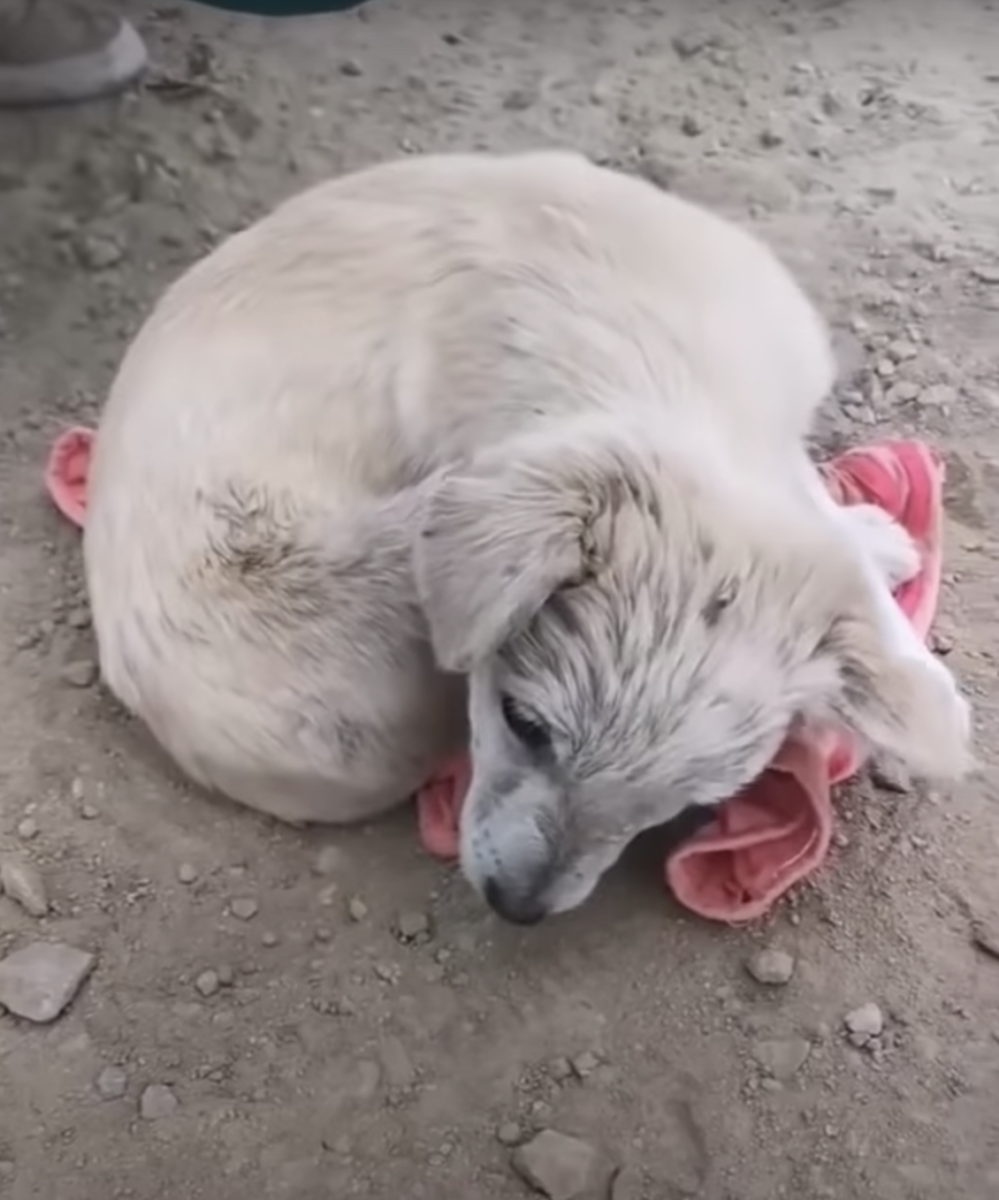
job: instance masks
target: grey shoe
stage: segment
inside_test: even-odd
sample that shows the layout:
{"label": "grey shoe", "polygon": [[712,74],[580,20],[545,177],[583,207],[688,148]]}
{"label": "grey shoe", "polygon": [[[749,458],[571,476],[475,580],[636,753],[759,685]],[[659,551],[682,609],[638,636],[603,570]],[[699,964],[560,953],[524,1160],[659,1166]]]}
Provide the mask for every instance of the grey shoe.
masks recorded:
{"label": "grey shoe", "polygon": [[33,0],[18,19],[0,17],[0,108],[76,103],[121,91],[137,79],[148,62],[146,47],[131,24],[92,13],[82,6]]}

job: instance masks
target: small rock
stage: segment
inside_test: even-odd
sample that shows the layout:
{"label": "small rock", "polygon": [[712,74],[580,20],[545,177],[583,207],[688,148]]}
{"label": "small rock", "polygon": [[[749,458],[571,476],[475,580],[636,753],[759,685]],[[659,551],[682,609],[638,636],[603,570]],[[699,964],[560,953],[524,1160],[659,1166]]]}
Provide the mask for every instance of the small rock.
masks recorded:
{"label": "small rock", "polygon": [[358,897],[352,897],[348,903],[348,913],[351,919],[358,923],[366,919],[369,910],[366,904]]}
{"label": "small rock", "polygon": [[391,1088],[402,1091],[412,1087],[416,1080],[416,1070],[404,1046],[398,1038],[391,1036],[382,1041],[381,1060],[386,1080]]}
{"label": "small rock", "polygon": [[747,963],[747,971],[756,981],[764,985],[776,987],[788,984],[794,973],[795,959],[786,952],[772,948],[766,948],[757,952]]}
{"label": "small rock", "polygon": [[785,138],[779,131],[772,127],[768,127],[761,131],[759,137],[760,144],[765,148],[772,149],[783,145]]}
{"label": "small rock", "polygon": [[363,75],[363,68],[361,64],[355,60],[348,59],[341,62],[339,67],[340,73],[346,77],[356,78]]}
{"label": "small rock", "polygon": [[496,1137],[499,1142],[506,1147],[511,1148],[519,1144],[523,1137],[523,1133],[520,1126],[515,1122],[505,1122],[496,1129]]}
{"label": "small rock", "polygon": [[151,1084],[144,1089],[141,1095],[139,1103],[139,1114],[143,1120],[152,1121],[159,1120],[170,1116],[178,1109],[178,1101],[173,1091],[169,1086],[161,1084]]}
{"label": "small rock", "polygon": [[0,962],[0,1003],[17,1016],[38,1023],[44,1024],[54,1021],[72,1001],[96,963],[94,955],[60,943],[35,943],[12,953]]}
{"label": "small rock", "polygon": [[865,1042],[872,1038],[880,1036],[884,1027],[884,1019],[882,1011],[878,1005],[872,1002],[865,1004],[849,1013],[846,1017],[844,1022],[847,1030],[852,1036]]}
{"label": "small rock", "polygon": [[24,841],[34,840],[40,831],[37,823],[32,817],[27,817],[18,823],[16,832],[19,838]]}
{"label": "small rock", "polygon": [[401,941],[410,942],[424,939],[429,935],[430,927],[429,919],[424,913],[416,912],[409,912],[401,914],[396,924],[396,934]]}
{"label": "small rock", "polygon": [[918,399],[921,390],[919,386],[911,381],[902,380],[893,384],[887,394],[888,401],[894,403],[910,403]]}
{"label": "small rock", "polygon": [[643,1200],[646,1195],[641,1175],[636,1169],[625,1166],[614,1177],[611,1189],[610,1200]]}
{"label": "small rock", "polygon": [[599,1150],[582,1140],[551,1130],[544,1130],[526,1144],[514,1150],[511,1160],[512,1166],[525,1182],[551,1200],[582,1200],[592,1195],[602,1196],[607,1193],[614,1170],[613,1166]]}
{"label": "small rock", "polygon": [[125,247],[119,240],[108,234],[92,233],[84,236],[75,245],[76,254],[80,262],[85,268],[96,271],[107,270],[121,262],[125,254]]}
{"label": "small rock", "polygon": [[330,877],[340,872],[344,865],[344,857],[342,852],[337,846],[329,845],[322,848],[317,855],[313,865],[313,872],[320,877]]}
{"label": "small rock", "polygon": [[972,268],[971,274],[977,280],[988,285],[999,285],[999,266],[983,265]]}
{"label": "small rock", "polygon": [[973,922],[971,933],[973,944],[984,953],[993,958],[999,960],[999,919],[989,921],[978,919]]}
{"label": "small rock", "polygon": [[184,862],[177,867],[177,878],[179,882],[185,885],[190,885],[197,881],[199,873],[196,867],[192,863]]}
{"label": "small rock", "polygon": [[221,985],[220,979],[218,973],[213,970],[209,969],[200,973],[195,982],[196,990],[203,996],[207,998],[214,995],[218,992]]}
{"label": "small rock", "polygon": [[83,820],[90,821],[95,820],[100,816],[99,811],[95,806],[88,804],[83,804],[80,809],[80,815]]}
{"label": "small rock", "polygon": [[109,1101],[119,1100],[126,1095],[128,1084],[127,1074],[120,1066],[110,1065],[102,1069],[95,1082],[95,1089],[102,1100]]}
{"label": "small rock", "polygon": [[704,133],[704,126],[702,121],[694,114],[685,114],[681,120],[681,132],[688,137],[697,137]]}
{"label": "small rock", "polygon": [[753,1055],[760,1066],[774,1079],[782,1082],[790,1079],[806,1062],[811,1052],[812,1047],[810,1042],[802,1038],[772,1039],[757,1042],[753,1048]]}
{"label": "small rock", "polygon": [[42,876],[34,866],[26,862],[13,858],[4,858],[0,863],[0,885],[5,894],[33,917],[39,918],[45,916],[49,910],[49,901]]}
{"label": "small rock", "polygon": [[591,1052],[587,1051],[575,1057],[571,1062],[572,1073],[582,1080],[587,1078],[599,1067],[599,1060],[596,1055]]}
{"label": "small rock", "polygon": [[953,387],[943,384],[935,384],[924,389],[919,393],[918,402],[922,407],[935,408],[944,411],[949,410],[956,402],[958,398],[957,390]]}
{"label": "small rock", "polygon": [[233,916],[239,920],[244,921],[248,921],[254,918],[257,914],[259,910],[259,905],[256,899],[249,897],[241,897],[233,900],[230,905],[230,911]]}
{"label": "small rock", "polygon": [[84,689],[93,685],[98,676],[98,666],[91,660],[77,660],[64,665],[61,672],[61,678],[63,682],[72,687]]}

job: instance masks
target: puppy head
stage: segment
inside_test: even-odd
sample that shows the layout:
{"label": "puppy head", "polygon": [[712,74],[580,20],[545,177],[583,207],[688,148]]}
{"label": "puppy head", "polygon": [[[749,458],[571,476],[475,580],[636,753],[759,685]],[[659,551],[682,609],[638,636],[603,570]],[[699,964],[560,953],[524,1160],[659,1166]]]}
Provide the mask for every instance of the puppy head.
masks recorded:
{"label": "puppy head", "polygon": [[608,431],[561,432],[558,440],[532,439],[516,450],[488,455],[439,482],[429,499],[415,559],[417,582],[439,665],[469,675],[473,778],[462,816],[460,858],[468,879],[503,917],[526,924],[577,906],[638,832],[670,821],[691,805],[714,805],[742,789],[765,768],[795,721],[835,722],[922,774],[953,776],[965,765],[967,711],[948,678],[919,660],[891,657],[880,639],[863,578],[838,541],[812,516],[789,512],[766,497],[727,494],[724,478],[698,479],[686,464]]}

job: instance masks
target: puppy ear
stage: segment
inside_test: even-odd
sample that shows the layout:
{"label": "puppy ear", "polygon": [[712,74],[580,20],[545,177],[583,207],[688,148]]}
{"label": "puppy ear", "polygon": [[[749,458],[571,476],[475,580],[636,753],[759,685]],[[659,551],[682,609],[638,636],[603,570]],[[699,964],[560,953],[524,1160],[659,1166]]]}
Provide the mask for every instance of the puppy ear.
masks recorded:
{"label": "puppy ear", "polygon": [[970,710],[948,670],[930,656],[905,655],[886,647],[880,630],[867,614],[857,613],[836,619],[819,652],[835,681],[827,697],[832,715],[874,749],[898,761],[915,775],[943,781],[959,779],[972,768]]}
{"label": "puppy ear", "polygon": [[558,485],[540,464],[492,464],[444,477],[429,496],[414,556],[416,584],[427,621],[437,662],[446,670],[463,673],[497,649],[514,631],[524,627],[557,589],[585,578],[588,567],[587,530],[592,506],[583,495]]}

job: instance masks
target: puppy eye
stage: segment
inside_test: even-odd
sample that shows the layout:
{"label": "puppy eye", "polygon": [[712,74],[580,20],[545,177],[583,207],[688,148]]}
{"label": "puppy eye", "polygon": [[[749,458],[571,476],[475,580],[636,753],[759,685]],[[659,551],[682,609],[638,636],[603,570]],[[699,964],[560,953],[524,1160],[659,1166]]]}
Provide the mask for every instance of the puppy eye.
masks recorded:
{"label": "puppy eye", "polygon": [[551,734],[549,729],[544,723],[533,717],[526,715],[509,695],[502,695],[501,700],[501,710],[506,724],[515,737],[526,747],[532,750],[543,750],[551,746]]}

